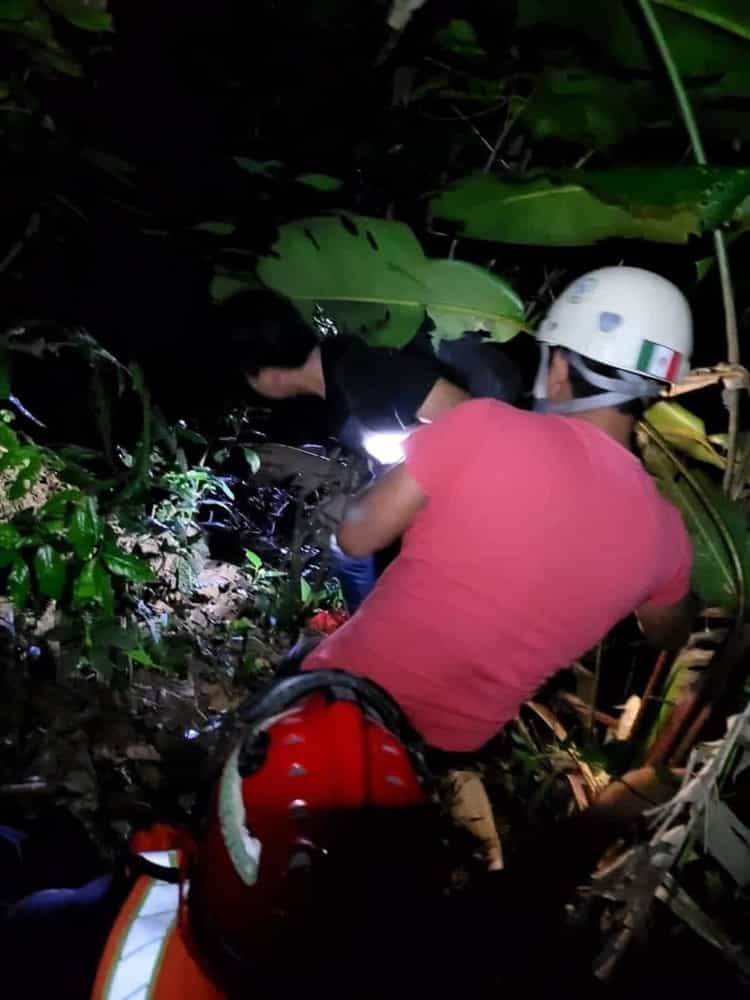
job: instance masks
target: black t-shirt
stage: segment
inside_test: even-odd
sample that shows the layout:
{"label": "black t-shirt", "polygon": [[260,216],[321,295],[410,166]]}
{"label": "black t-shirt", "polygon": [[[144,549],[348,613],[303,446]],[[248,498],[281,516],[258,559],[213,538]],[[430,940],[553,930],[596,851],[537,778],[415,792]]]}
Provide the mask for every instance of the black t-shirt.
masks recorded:
{"label": "black t-shirt", "polygon": [[395,430],[413,425],[417,419],[416,415],[437,380],[442,376],[477,397],[494,398],[517,404],[522,394],[524,379],[521,365],[503,346],[485,341],[481,333],[469,333],[457,341],[441,341],[435,352],[427,332],[421,332],[402,350],[370,347],[358,338],[339,337],[323,342],[321,350],[327,400],[331,410],[334,434],[338,434],[350,418],[372,430],[381,431]]}

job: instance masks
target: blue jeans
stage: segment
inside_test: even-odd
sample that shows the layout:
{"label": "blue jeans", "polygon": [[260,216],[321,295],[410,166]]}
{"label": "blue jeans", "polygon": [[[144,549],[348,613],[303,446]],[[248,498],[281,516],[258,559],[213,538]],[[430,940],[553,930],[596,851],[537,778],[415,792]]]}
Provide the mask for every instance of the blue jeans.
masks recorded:
{"label": "blue jeans", "polygon": [[337,546],[332,545],[331,571],[339,580],[348,611],[352,613],[358,608],[374,587],[376,580],[375,559],[373,555],[360,558],[346,555]]}

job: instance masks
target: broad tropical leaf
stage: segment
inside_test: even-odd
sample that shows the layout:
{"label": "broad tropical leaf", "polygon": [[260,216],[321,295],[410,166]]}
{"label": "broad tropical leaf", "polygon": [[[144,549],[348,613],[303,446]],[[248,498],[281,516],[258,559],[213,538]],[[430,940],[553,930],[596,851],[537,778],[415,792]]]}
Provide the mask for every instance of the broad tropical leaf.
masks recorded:
{"label": "broad tropical leaf", "polygon": [[102,547],[101,555],[104,562],[111,573],[136,583],[147,583],[154,580],[154,573],[149,565],[145,560],[121,550],[114,541],[107,540]]}
{"label": "broad tropical leaf", "polygon": [[[747,61],[746,43],[750,13],[742,0],[655,0],[659,8],[657,15],[676,63],[684,77],[716,77],[741,68]],[[654,71],[655,60],[638,20],[626,0],[608,0],[607,4],[594,0],[579,0],[574,4],[566,0],[518,0],[518,24],[523,29],[543,30],[557,37],[564,31],[567,43],[578,36],[582,52],[594,45],[603,53],[605,60],[631,70]]]}
{"label": "broad tropical leaf", "polygon": [[479,239],[534,245],[588,245],[607,238],[640,238],[658,242],[683,243],[731,218],[750,192],[750,169],[676,167],[672,168],[620,168],[607,171],[567,171],[519,181],[483,175],[464,178],[431,201],[431,210],[436,218],[452,224],[463,235]]}
{"label": "broad tropical leaf", "polygon": [[100,561],[95,558],[85,563],[73,586],[73,606],[78,609],[93,605],[100,607],[107,613],[111,613],[113,602],[112,586],[109,575]]}
{"label": "broad tropical leaf", "polygon": [[106,10],[107,4],[106,0],[53,0],[45,0],[47,6],[64,17],[72,24],[81,29],[91,31],[112,31],[112,17]]}
{"label": "broad tropical leaf", "polygon": [[644,417],[662,436],[674,448],[696,459],[721,469],[725,468],[726,461],[715,449],[708,438],[704,422],[684,407],[676,403],[662,401],[650,406]]}
{"label": "broad tropical leaf", "polygon": [[293,300],[305,317],[312,318],[317,304],[330,314],[342,330],[361,335],[374,345],[400,347],[413,338],[427,313],[435,323],[439,337],[455,338],[470,329],[482,329],[498,341],[507,341],[523,327],[523,305],[510,285],[479,267],[459,260],[428,260],[412,231],[402,223],[356,216],[312,217],[282,226],[271,254],[261,259],[257,274],[264,284]]}
{"label": "broad tropical leaf", "polygon": [[97,513],[96,501],[94,497],[84,496],[74,509],[70,518],[68,526],[68,539],[79,559],[89,559],[99,539],[101,530],[101,523]]}
{"label": "broad tropical leaf", "polygon": [[746,515],[741,505],[728,499],[706,474],[698,470],[691,470],[691,478],[697,487],[697,491],[674,462],[646,437],[641,436],[642,454],[647,468],[655,477],[661,491],[682,513],[693,543],[694,557],[692,581],[693,589],[705,603],[731,611],[736,608],[738,601],[738,578],[727,538],[735,549],[742,567],[743,584],[747,594],[747,583],[750,578],[750,538]]}
{"label": "broad tropical leaf", "polygon": [[656,5],[690,15],[707,23],[750,40],[750,7],[742,0],[652,0]]}

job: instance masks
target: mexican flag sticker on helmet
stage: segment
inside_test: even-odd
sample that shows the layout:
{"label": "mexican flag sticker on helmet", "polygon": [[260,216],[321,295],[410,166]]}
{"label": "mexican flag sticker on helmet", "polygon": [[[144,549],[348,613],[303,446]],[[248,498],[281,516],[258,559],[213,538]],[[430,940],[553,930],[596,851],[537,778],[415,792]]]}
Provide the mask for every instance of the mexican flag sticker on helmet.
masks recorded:
{"label": "mexican flag sticker on helmet", "polygon": [[637,370],[656,378],[670,381],[676,379],[681,363],[682,357],[680,353],[662,345],[643,339],[636,364]]}

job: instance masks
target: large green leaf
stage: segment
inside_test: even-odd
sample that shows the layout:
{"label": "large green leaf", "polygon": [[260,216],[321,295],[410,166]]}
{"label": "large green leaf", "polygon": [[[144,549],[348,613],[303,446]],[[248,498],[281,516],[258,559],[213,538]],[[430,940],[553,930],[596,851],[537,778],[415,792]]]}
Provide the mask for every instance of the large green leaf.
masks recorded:
{"label": "large green leaf", "polygon": [[84,30],[93,31],[112,31],[112,17],[106,10],[107,4],[105,0],[57,0],[45,0],[48,7],[61,15],[74,25]]}
{"label": "large green leaf", "polygon": [[563,181],[582,182],[591,193],[606,203],[624,207],[637,218],[662,218],[670,220],[679,230],[680,220],[685,224],[684,236],[711,230],[731,220],[750,194],[750,169],[700,166],[654,167],[632,167],[581,173],[574,171],[563,172],[560,176]]}
{"label": "large green leaf", "polygon": [[342,330],[364,336],[372,344],[400,347],[413,338],[427,312],[437,327],[439,336],[453,338],[470,329],[482,329],[501,342],[509,339],[523,327],[523,304],[509,285],[483,269],[463,261],[427,259],[411,229],[402,223],[356,216],[313,217],[282,226],[271,254],[261,259],[257,273],[264,284],[291,299],[307,318],[312,318],[317,304],[332,316]]}
{"label": "large green leaf", "polygon": [[62,555],[50,545],[43,545],[38,548],[34,557],[34,568],[39,590],[41,594],[54,600],[59,600],[62,595],[65,586],[66,572],[66,563]]}
{"label": "large green leaf", "polygon": [[110,577],[103,565],[98,559],[92,559],[85,563],[74,583],[73,590],[73,606],[78,609],[93,605],[100,607],[107,613],[111,613],[113,601]]}
{"label": "large green leaf", "polygon": [[83,496],[81,500],[75,507],[70,517],[68,525],[68,538],[70,543],[79,559],[89,559],[99,539],[101,531],[101,522],[98,516],[96,500],[90,496]]}
{"label": "large green leaf", "polygon": [[431,201],[433,216],[455,226],[463,235],[479,239],[534,245],[588,245],[607,238],[640,238],[658,242],[683,243],[731,218],[750,192],[750,169],[676,167],[672,168],[621,168],[604,171],[568,171],[519,181],[481,174],[464,178]]}
{"label": "large green leaf", "polygon": [[750,6],[743,0],[653,0],[654,4],[683,13],[688,14],[705,22],[750,40]]}
{"label": "large green leaf", "polygon": [[713,446],[707,435],[705,424],[701,419],[679,404],[671,402],[659,401],[646,411],[645,418],[671,446],[689,456],[723,470],[726,464],[725,460]]}
{"label": "large green leaf", "polygon": [[706,474],[698,470],[691,470],[690,479],[682,474],[678,466],[657,447],[646,439],[643,443],[642,452],[646,466],[655,477],[661,491],[682,513],[693,543],[694,557],[692,580],[693,589],[706,604],[722,607],[729,611],[735,610],[738,602],[737,575],[728,540],[735,549],[742,567],[743,583],[746,594],[750,573],[750,540],[746,515],[741,505],[728,499]]}
{"label": "large green leaf", "polygon": [[106,540],[102,547],[101,556],[108,570],[114,574],[136,583],[147,583],[154,580],[154,574],[150,566],[145,560],[121,550],[113,540]]}
{"label": "large green leaf", "polygon": [[[581,51],[591,50],[592,45],[601,52],[607,62],[614,62],[626,69],[662,73],[661,65],[655,57],[636,11],[626,0],[576,0],[518,0],[518,23],[521,28],[543,29],[557,40],[574,41],[579,38]],[[744,0],[675,0],[654,0],[660,6],[657,15],[679,70],[686,78],[717,76],[742,67],[747,58],[745,43],[748,29],[748,10]]]}

